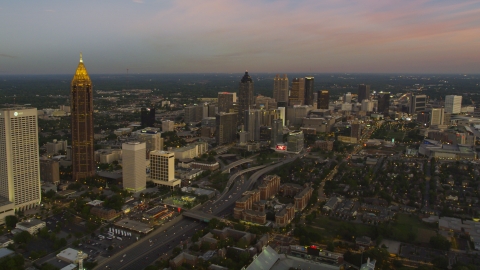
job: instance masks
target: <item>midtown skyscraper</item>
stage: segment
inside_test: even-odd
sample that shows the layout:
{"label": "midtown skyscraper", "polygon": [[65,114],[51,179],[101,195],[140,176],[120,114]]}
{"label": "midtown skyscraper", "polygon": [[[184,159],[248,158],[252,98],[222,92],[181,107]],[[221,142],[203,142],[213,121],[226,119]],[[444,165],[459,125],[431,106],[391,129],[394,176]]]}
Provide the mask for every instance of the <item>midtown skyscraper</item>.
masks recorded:
{"label": "midtown skyscraper", "polygon": [[89,76],[83,62],[82,56],[80,53],[80,60],[71,84],[71,113],[72,151],[72,177],[74,181],[88,177],[92,177],[95,173],[94,160],[94,141],[93,118],[93,93],[92,84]]}
{"label": "midtown skyscraper", "polygon": [[288,102],[288,95],[289,81],[287,75],[288,74],[285,74],[281,77],[277,74],[274,79],[274,81],[273,98],[277,101],[275,102]]}
{"label": "midtown skyscraper", "polygon": [[252,80],[250,76],[247,71],[246,71],[239,84],[239,91],[237,99],[238,99],[238,119],[237,119],[239,124],[244,124],[245,112],[249,110],[250,107],[253,106],[254,102],[254,85]]}
{"label": "midtown skyscraper", "polygon": [[41,199],[40,173],[38,135],[37,114],[37,109],[33,108],[19,108],[0,109],[0,196],[6,199],[14,204],[14,208],[18,210],[23,210],[32,208],[39,204]]}
{"label": "midtown skyscraper", "polygon": [[314,96],[313,98],[314,92],[314,77],[305,77],[305,105],[313,105],[314,103]]}
{"label": "midtown skyscraper", "polygon": [[322,91],[318,91],[318,98],[317,105],[317,109],[328,109],[329,107],[329,91],[327,90],[320,90]]}

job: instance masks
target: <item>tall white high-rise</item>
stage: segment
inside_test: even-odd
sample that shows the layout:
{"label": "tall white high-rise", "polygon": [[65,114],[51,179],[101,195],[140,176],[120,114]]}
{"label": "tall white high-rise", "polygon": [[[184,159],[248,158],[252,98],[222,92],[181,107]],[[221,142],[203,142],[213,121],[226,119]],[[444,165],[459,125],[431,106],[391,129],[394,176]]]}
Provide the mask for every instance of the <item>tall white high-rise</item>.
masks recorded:
{"label": "tall white high-rise", "polygon": [[448,113],[455,114],[459,114],[461,111],[462,96],[454,95],[446,95],[445,100],[445,112]]}
{"label": "tall white high-rise", "polygon": [[431,110],[430,119],[430,124],[431,126],[438,125],[443,125],[444,123],[444,109],[442,108],[434,108]]}
{"label": "tall white high-rise", "polygon": [[40,172],[39,157],[38,134],[37,109],[33,108],[8,108],[6,109],[0,109],[0,196],[5,198],[14,203],[15,210],[23,210],[32,208],[40,203],[41,199]]}
{"label": "tall white high-rise", "polygon": [[146,162],[145,155],[146,143],[134,142],[128,142],[122,144],[122,156],[123,178],[123,188],[131,191],[136,192],[146,189]]}
{"label": "tall white high-rise", "polygon": [[173,152],[161,151],[150,151],[150,173],[149,180],[153,181],[155,184],[172,187],[180,186],[181,181],[176,179],[175,178],[175,155]]}

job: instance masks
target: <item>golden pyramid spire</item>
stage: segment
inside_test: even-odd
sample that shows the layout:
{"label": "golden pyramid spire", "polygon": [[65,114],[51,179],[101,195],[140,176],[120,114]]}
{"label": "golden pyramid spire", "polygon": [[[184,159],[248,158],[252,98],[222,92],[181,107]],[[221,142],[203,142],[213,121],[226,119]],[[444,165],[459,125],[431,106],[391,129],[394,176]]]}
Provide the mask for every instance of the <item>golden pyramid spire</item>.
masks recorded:
{"label": "golden pyramid spire", "polygon": [[83,62],[83,57],[81,52],[80,54],[80,58],[78,66],[72,81],[72,84],[77,81],[85,81],[86,83],[90,83],[90,79],[87,71]]}

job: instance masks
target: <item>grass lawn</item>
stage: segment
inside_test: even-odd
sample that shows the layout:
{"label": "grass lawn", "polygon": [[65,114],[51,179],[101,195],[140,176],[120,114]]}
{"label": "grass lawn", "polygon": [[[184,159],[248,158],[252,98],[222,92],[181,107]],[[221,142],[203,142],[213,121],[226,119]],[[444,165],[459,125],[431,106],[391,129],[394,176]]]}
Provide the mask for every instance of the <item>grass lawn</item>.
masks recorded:
{"label": "grass lawn", "polygon": [[402,213],[397,215],[396,221],[393,225],[393,230],[396,237],[394,238],[400,239],[404,238],[408,234],[412,232],[416,234],[415,242],[420,243],[429,243],[430,237],[436,235],[435,229],[437,225],[432,225],[422,222],[418,217],[413,215],[411,216],[407,214]]}
{"label": "grass lawn", "polygon": [[373,226],[364,224],[353,223],[341,220],[332,219],[327,216],[318,216],[310,226],[306,230],[318,233],[324,238],[322,242],[326,243],[336,238],[341,238],[340,234],[346,230],[350,230],[351,233],[357,237],[364,236],[375,237],[375,229]]}
{"label": "grass lawn", "polygon": [[394,141],[400,141],[404,139],[405,133],[406,132],[400,131],[396,131],[398,132],[393,131],[389,131],[387,134],[387,139],[390,140],[393,138],[396,140]]}

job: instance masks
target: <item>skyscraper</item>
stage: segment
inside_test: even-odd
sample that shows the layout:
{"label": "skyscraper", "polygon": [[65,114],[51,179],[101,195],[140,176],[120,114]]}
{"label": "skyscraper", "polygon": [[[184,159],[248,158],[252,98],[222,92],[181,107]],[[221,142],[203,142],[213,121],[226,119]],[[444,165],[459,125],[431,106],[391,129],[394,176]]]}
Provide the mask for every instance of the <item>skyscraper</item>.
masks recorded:
{"label": "skyscraper", "polygon": [[236,93],[230,92],[218,92],[218,112],[224,112],[229,113],[232,108],[233,110],[233,105],[236,101],[237,97],[236,98]]}
{"label": "skyscraper", "polygon": [[283,119],[275,119],[277,120],[273,120],[272,130],[271,137],[272,145],[274,148],[277,144],[282,143],[283,143]]}
{"label": "skyscraper", "polygon": [[390,94],[389,92],[385,92],[383,93],[379,93],[378,98],[378,111],[379,113],[388,114],[390,103]]}
{"label": "skyscraper", "polygon": [[462,96],[454,95],[446,95],[445,100],[445,112],[448,113],[455,114],[459,114],[461,111]]}
{"label": "skyscraper", "polygon": [[239,124],[244,124],[244,119],[245,111],[247,111],[254,103],[254,86],[253,81],[249,75],[247,70],[239,83],[238,106],[238,119],[237,119]]}
{"label": "skyscraper", "polygon": [[305,100],[304,104],[307,105],[313,105],[314,101],[313,97],[314,89],[314,77],[305,77]]}
{"label": "skyscraper", "polygon": [[430,124],[431,126],[438,125],[443,125],[444,123],[444,109],[442,108],[434,108],[431,110],[430,117]]}
{"label": "skyscraper", "polygon": [[305,79],[303,78],[294,78],[292,82],[292,85],[289,98],[289,104],[290,106],[299,105],[304,105],[305,97]]}
{"label": "skyscraper", "polygon": [[138,142],[128,142],[122,144],[122,149],[123,183],[123,188],[129,190],[133,192],[137,192],[146,189],[146,163],[145,154],[146,144]]}
{"label": "skyscraper", "polygon": [[155,122],[155,108],[141,108],[141,126],[144,127],[153,127]]}
{"label": "skyscraper", "polygon": [[175,169],[175,155],[173,152],[159,151],[158,150],[150,152],[150,171],[149,180],[152,180],[155,184],[159,185],[166,186],[173,188],[181,185],[181,180],[177,180],[174,175]]}
{"label": "skyscraper", "polygon": [[412,94],[410,98],[410,101],[409,114],[414,114],[421,111],[425,111],[426,107],[427,97],[426,95],[416,95]]}
{"label": "skyscraper", "polygon": [[320,90],[322,91],[318,91],[318,96],[317,109],[328,109],[329,107],[329,91],[327,90]]}
{"label": "skyscraper", "polygon": [[233,142],[236,140],[237,127],[236,122],[237,124],[237,115],[239,114],[233,113],[220,113],[216,115],[216,133],[217,131],[216,138],[217,144],[220,145]]}
{"label": "skyscraper", "polygon": [[92,84],[89,76],[83,62],[82,56],[80,53],[80,60],[71,84],[71,121],[72,143],[72,172],[73,180],[78,181],[76,180],[94,176],[95,172],[94,161],[94,142],[93,119],[93,95]]}
{"label": "skyscraper", "polygon": [[361,84],[359,85],[358,86],[358,95],[357,102],[360,103],[364,100],[366,99],[370,99],[370,85]]}
{"label": "skyscraper", "polygon": [[39,204],[41,200],[39,153],[38,138],[37,109],[33,108],[9,108],[7,109],[0,109],[0,196],[14,203],[14,208],[20,210],[30,209]]}
{"label": "skyscraper", "polygon": [[278,102],[288,102],[288,93],[289,81],[286,73],[281,77],[277,74],[274,79],[274,83],[273,98]]}

